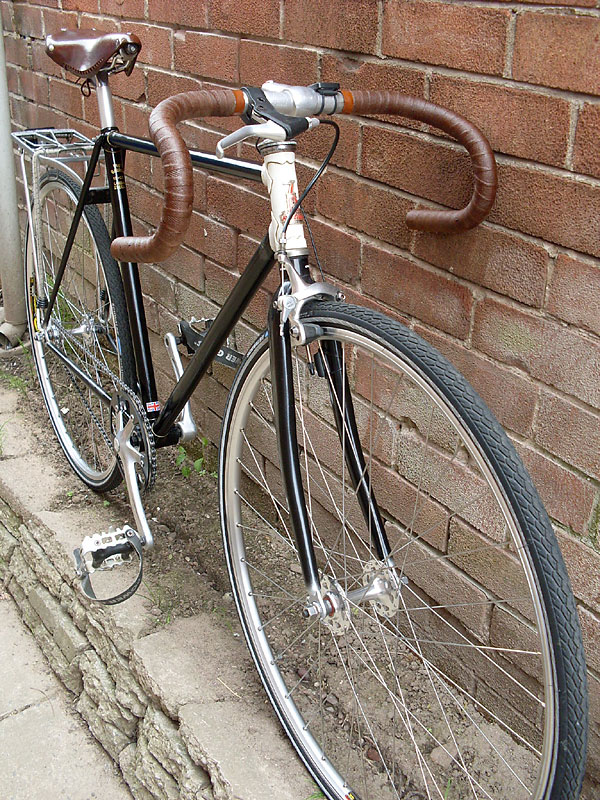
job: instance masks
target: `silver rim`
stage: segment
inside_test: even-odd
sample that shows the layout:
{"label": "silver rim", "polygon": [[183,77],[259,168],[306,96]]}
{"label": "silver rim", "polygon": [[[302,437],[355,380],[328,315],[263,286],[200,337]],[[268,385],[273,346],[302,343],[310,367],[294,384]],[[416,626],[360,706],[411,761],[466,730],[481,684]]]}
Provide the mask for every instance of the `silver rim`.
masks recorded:
{"label": "silver rim", "polygon": [[42,331],[42,313],[35,307],[36,283],[45,283],[45,291],[49,297],[77,200],[70,188],[59,180],[50,180],[40,187],[39,197],[43,243],[40,276],[36,279],[30,231],[27,238],[26,284],[28,288],[28,314],[33,354],[45,402],[53,425],[62,446],[73,467],[87,483],[99,486],[111,477],[116,465],[115,455],[110,443],[110,408],[53,352],[52,347],[59,349],[82,371],[88,375],[110,395],[115,389],[98,363],[120,376],[119,339],[102,262],[87,219],[82,217],[49,326]]}
{"label": "silver rim", "polygon": [[[295,352],[296,415],[307,502],[322,582],[337,603],[332,621],[301,617],[307,600],[278,475],[267,348],[264,342],[250,359],[252,366],[236,378],[235,403],[226,413],[221,459],[221,506],[228,559],[238,606],[253,655],[281,719],[313,774],[332,797],[386,798],[507,798],[543,798],[551,780],[556,742],[556,704],[551,649],[543,607],[522,533],[481,451],[448,404],[414,367],[371,338],[348,330],[327,328],[323,334],[342,343],[372,488],[383,513],[394,554],[395,570],[377,561],[346,472],[341,444],[334,430],[326,379],[310,374],[304,348]],[[374,601],[356,599],[379,581],[383,589]]]}

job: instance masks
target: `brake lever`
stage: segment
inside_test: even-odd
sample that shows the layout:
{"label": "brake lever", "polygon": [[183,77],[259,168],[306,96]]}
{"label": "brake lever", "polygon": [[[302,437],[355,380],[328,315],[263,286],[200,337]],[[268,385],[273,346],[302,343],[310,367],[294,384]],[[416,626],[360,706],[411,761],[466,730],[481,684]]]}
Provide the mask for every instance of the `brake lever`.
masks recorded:
{"label": "brake lever", "polygon": [[[288,133],[282,126],[275,122],[269,120],[263,123],[251,125],[246,125],[223,138],[218,143],[216,147],[216,154],[218,158],[223,158],[225,150],[234,145],[249,138],[256,137],[260,139],[268,139],[276,141],[285,141],[289,138]],[[310,117],[305,119],[308,124],[306,129],[310,130],[319,125],[319,118]]]}
{"label": "brake lever", "polygon": [[266,121],[264,123],[244,126],[221,139],[216,146],[216,155],[219,159],[224,157],[224,151],[237,143],[253,137],[271,139],[275,141],[285,141],[287,136],[285,129],[273,121]]}

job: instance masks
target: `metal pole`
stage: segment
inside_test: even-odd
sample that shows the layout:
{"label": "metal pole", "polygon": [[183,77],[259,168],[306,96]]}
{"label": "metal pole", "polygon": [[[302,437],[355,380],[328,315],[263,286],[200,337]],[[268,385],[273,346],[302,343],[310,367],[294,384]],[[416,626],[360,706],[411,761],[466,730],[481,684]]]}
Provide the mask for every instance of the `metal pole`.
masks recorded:
{"label": "metal pole", "polygon": [[7,354],[20,345],[26,326],[25,304],[22,262],[21,240],[19,226],[15,175],[12,144],[10,110],[8,92],[3,28],[0,17],[0,174],[4,176],[3,185],[0,195],[0,282],[2,289],[3,305],[0,309],[0,355]]}

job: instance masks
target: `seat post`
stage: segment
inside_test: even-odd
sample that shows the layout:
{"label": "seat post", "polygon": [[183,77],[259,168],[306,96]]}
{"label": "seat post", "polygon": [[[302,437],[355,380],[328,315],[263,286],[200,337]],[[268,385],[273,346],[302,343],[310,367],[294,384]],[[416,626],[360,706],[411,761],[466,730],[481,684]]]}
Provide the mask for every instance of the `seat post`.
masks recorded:
{"label": "seat post", "polygon": [[98,73],[96,76],[96,85],[98,105],[102,131],[116,127],[115,120],[112,93],[108,81],[108,73]]}

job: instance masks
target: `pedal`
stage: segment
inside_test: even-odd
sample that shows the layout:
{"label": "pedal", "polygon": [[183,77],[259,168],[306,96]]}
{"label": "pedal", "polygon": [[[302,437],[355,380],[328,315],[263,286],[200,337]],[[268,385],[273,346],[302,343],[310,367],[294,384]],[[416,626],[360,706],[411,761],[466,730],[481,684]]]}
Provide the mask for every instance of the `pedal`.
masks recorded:
{"label": "pedal", "polygon": [[[84,538],[81,546],[73,551],[76,573],[81,581],[81,589],[88,599],[107,605],[112,605],[120,603],[130,598],[137,590],[141,583],[143,572],[143,566],[142,541],[135,530],[126,524],[123,528],[110,529],[106,532],[94,534]],[[107,598],[101,598],[97,597],[91,582],[91,575],[96,572],[110,570],[132,564],[134,552],[139,558],[139,567],[136,577],[129,587],[117,595]]]}
{"label": "pedal", "polygon": [[[179,427],[180,431],[180,441],[190,441],[196,438],[197,434],[197,428],[191,410],[189,399],[178,418],[176,423]],[[180,354],[178,350],[178,342],[173,333],[167,333],[164,338],[164,342],[168,352],[175,375],[177,381],[184,372]]]}
{"label": "pedal", "polygon": [[[182,342],[187,348],[189,355],[193,354],[198,350],[210,327],[212,320],[202,320],[206,325],[205,331],[200,331],[193,327],[192,322],[198,322],[196,319],[189,322],[182,320],[179,324]],[[237,370],[243,359],[243,355],[232,348],[228,346],[222,346],[215,357],[214,361],[223,365]]]}

